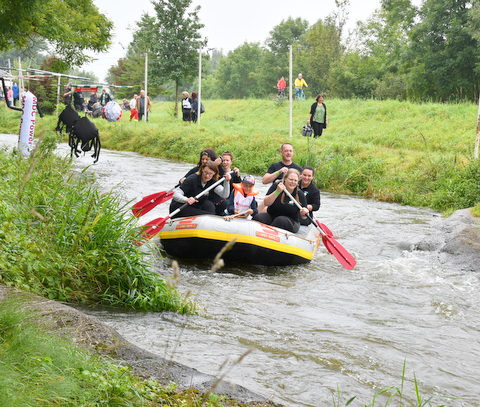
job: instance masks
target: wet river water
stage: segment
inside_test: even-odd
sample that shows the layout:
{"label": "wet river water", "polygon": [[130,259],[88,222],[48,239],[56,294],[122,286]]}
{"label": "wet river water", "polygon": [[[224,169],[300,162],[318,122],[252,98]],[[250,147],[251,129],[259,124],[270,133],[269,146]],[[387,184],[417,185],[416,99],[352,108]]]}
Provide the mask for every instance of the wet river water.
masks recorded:
{"label": "wet river water", "polygon": [[[307,265],[277,268],[229,265],[216,274],[209,271],[210,263],[180,262],[181,279],[179,290],[183,293],[189,292],[202,309],[198,316],[183,316],[170,313],[115,312],[100,309],[88,311],[117,330],[132,343],[157,354],[214,375],[231,366],[226,379],[288,406],[316,406],[333,405],[332,400],[339,390],[344,404],[350,397],[357,396],[354,406],[371,403],[375,392],[390,386],[402,387],[402,365],[406,364],[404,392],[411,400],[415,395],[413,380],[415,375],[424,396],[439,394],[453,399],[434,399],[432,405],[471,406],[480,405],[480,365],[479,274],[438,252],[415,250],[421,241],[437,241],[441,233],[442,216],[431,210],[378,202],[354,197],[322,193],[322,207],[315,215],[334,232],[339,242],[357,258],[358,265],[351,272],[345,269],[321,246],[313,261]],[[99,162],[88,169],[96,173],[102,189],[116,188],[127,201],[137,201],[147,194],[170,189],[192,165],[145,157],[133,153],[102,150]],[[155,270],[166,277],[171,275],[171,259],[156,261]],[[142,223],[168,213],[168,204],[163,204],[141,219]],[[87,156],[76,160],[77,169],[87,167],[93,161]],[[253,351],[237,364],[236,360],[251,347]],[[11,144],[11,136],[1,136],[0,143]],[[262,197],[267,188],[256,182]],[[59,151],[66,153],[66,146],[61,146]]]}

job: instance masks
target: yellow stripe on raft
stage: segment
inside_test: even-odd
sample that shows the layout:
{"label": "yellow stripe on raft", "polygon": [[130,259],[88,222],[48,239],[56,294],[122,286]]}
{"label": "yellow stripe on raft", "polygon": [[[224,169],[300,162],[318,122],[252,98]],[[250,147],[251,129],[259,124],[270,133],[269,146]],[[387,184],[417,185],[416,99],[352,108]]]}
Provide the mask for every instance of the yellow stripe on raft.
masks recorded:
{"label": "yellow stripe on raft", "polygon": [[201,238],[228,242],[234,238],[237,238],[237,243],[244,243],[262,247],[281,252],[298,256],[310,260],[312,259],[316,248],[318,248],[319,241],[316,242],[306,239],[309,243],[314,245],[314,249],[310,251],[299,248],[295,246],[277,242],[266,239],[253,236],[244,235],[222,232],[209,231],[202,229],[203,230],[183,229],[185,230],[161,231],[158,235],[161,240],[181,238]]}

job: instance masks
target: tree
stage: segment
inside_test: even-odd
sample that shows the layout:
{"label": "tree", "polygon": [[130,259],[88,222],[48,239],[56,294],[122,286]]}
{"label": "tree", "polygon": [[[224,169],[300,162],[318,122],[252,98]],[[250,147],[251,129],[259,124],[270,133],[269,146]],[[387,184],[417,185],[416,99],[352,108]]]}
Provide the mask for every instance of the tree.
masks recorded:
{"label": "tree", "polygon": [[205,45],[207,41],[202,41],[199,31],[203,26],[199,21],[198,13],[201,6],[194,7],[193,11],[188,11],[193,0],[152,0],[156,14],[155,18],[150,16],[150,22],[146,25],[147,17],[139,23],[139,28],[136,34],[137,48],[145,47],[143,52],[148,52],[149,57],[152,61],[151,68],[151,76],[157,76],[157,80],[172,80],[175,84],[175,116],[178,116],[178,105],[179,87],[182,81],[192,79],[198,72],[198,54],[200,47]]}
{"label": "tree", "polygon": [[416,97],[426,97],[434,100],[441,101],[456,99],[465,99],[476,101],[480,82],[480,76],[477,67],[480,62],[478,51],[478,39],[473,37],[469,27],[472,16],[470,11],[474,2],[463,0],[426,0],[420,9],[419,14],[420,20],[411,31],[412,58],[414,67],[411,74],[412,94]]}
{"label": "tree", "polygon": [[245,43],[229,53],[228,56],[222,59],[216,75],[216,82],[218,90],[218,97],[226,99],[239,99],[252,97],[263,96],[258,88],[258,80],[259,64],[262,54],[262,49],[258,43]]}
{"label": "tree", "polygon": [[2,29],[0,33],[0,50],[5,51],[11,49],[25,49],[31,44],[43,39],[48,43],[56,57],[62,59],[70,66],[80,66],[90,58],[84,53],[89,50],[99,52],[105,51],[109,48],[113,25],[98,9],[91,0],[28,0],[22,1],[0,0],[0,25]]}
{"label": "tree", "polygon": [[280,24],[274,27],[272,31],[270,31],[270,37],[266,41],[267,47],[276,55],[284,55],[288,53],[290,44],[301,43],[309,27],[308,21],[300,18],[293,19],[291,17],[286,20],[282,20]]}
{"label": "tree", "polygon": [[309,29],[305,38],[307,49],[303,52],[299,52],[296,65],[301,68],[301,71],[309,86],[309,91],[315,95],[320,92],[324,92],[329,90],[328,81],[331,69],[337,61],[339,61],[344,51],[344,48],[341,42],[341,32],[331,17],[322,21],[320,20]]}

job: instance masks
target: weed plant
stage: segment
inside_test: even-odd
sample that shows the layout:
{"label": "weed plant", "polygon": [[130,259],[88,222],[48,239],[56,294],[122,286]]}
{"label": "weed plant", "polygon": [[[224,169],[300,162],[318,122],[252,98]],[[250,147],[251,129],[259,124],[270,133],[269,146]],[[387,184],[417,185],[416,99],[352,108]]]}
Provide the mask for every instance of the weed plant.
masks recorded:
{"label": "weed plant", "polygon": [[[270,100],[204,100],[207,111],[201,116],[201,125],[185,122],[173,116],[173,102],[154,102],[148,122],[129,122],[127,113],[114,124],[98,118],[95,122],[100,131],[103,146],[110,149],[133,151],[150,156],[197,163],[200,150],[210,147],[220,153],[227,149],[235,154],[235,164],[242,172],[263,175],[270,164],[280,159],[278,149],[285,140],[293,143],[295,151],[294,160],[301,165],[312,165],[317,168],[316,183],[322,190],[345,194],[353,194],[385,201],[431,208],[446,212],[474,206],[480,200],[480,160],[473,160],[473,153],[476,130],[477,106],[470,103],[446,104],[431,103],[415,104],[411,102],[362,100],[327,100],[329,125],[319,139],[301,137],[301,129],[308,117],[310,106],[314,101],[296,101],[293,106],[293,136],[289,138],[289,104]],[[52,132],[57,121],[52,116],[39,124],[38,133]]]}
{"label": "weed plant", "polygon": [[84,174],[73,174],[70,160],[57,157],[52,152],[56,144],[54,139],[45,138],[38,149],[27,159],[20,157],[15,150],[9,153],[5,151],[0,152],[0,175],[4,181],[0,185],[1,200],[0,205],[0,282],[56,300],[72,302],[91,302],[117,306],[126,306],[141,310],[169,310],[188,312],[193,311],[193,305],[179,295],[174,287],[169,287],[159,275],[151,271],[148,252],[139,249],[133,242],[138,233],[138,228],[126,205],[122,205],[119,197],[114,193],[100,194],[92,178]]}
{"label": "weed plant", "polygon": [[141,407],[165,405],[174,406],[218,406],[237,405],[221,396],[213,394],[203,396],[199,391],[191,390],[179,392],[175,385],[163,386],[155,380],[142,380],[135,376],[130,369],[107,357],[101,357],[80,349],[65,339],[47,333],[44,327],[38,324],[34,315],[21,310],[22,302],[15,299],[8,299],[0,304],[0,406],[5,407],[26,407],[59,406],[66,407],[89,406],[107,407],[112,406]]}

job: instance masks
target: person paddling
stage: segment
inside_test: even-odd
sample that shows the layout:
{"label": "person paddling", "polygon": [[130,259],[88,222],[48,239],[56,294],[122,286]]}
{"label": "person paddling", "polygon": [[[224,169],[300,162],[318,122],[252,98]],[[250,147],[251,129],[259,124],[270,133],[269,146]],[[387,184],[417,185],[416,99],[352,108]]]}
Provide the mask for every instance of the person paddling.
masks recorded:
{"label": "person paddling", "polygon": [[[170,212],[173,212],[186,203],[190,204],[171,218],[179,217],[203,215],[208,214],[215,214],[215,205],[209,198],[209,192],[195,200],[195,197],[202,191],[206,189],[217,181],[219,177],[219,171],[218,166],[211,160],[203,164],[196,173],[187,177],[174,194],[170,206]],[[226,172],[223,185],[219,185],[213,189],[213,192],[224,199],[228,198],[230,194],[230,183],[231,175]]]}
{"label": "person paddling", "polygon": [[[305,218],[309,212],[307,208],[307,202],[304,194],[298,186],[300,174],[296,169],[288,169],[284,176],[282,181],[278,183],[274,191],[264,198],[264,204],[268,207],[266,212],[258,213],[253,220],[287,230],[294,233],[298,232],[300,225],[300,218]],[[301,205],[301,210],[283,192],[285,188]]]}

